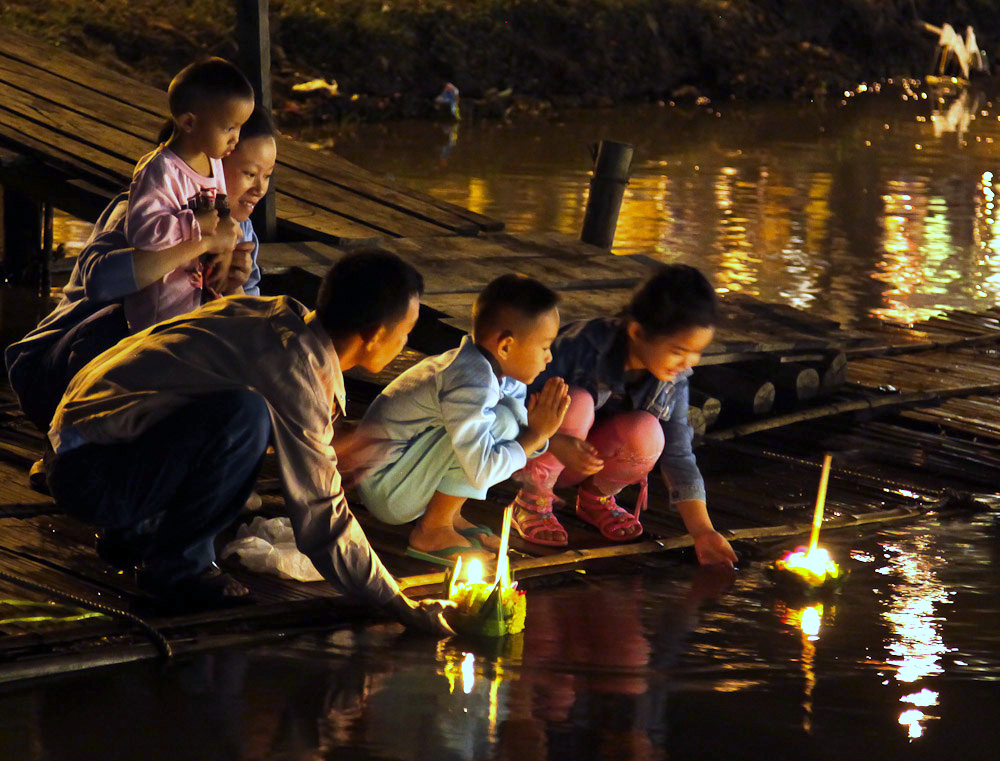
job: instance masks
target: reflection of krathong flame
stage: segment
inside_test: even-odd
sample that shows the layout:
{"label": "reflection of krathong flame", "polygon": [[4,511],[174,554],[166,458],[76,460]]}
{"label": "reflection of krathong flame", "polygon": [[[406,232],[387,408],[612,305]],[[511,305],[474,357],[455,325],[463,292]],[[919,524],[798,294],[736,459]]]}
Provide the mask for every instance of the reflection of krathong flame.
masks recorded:
{"label": "reflection of krathong flame", "polygon": [[507,673],[507,664],[521,664],[521,637],[508,637],[475,644],[476,652],[466,651],[463,646],[456,646],[456,640],[443,640],[438,643],[436,657],[441,666],[440,672],[448,681],[449,695],[457,696],[463,711],[480,715],[485,700],[488,723],[488,737],[491,744],[497,742],[497,734],[505,709],[501,687],[504,682],[512,679],[516,681],[518,676]]}
{"label": "reflection of krathong flame", "polygon": [[816,682],[814,667],[816,647],[815,643],[818,639],[824,612],[824,607],[822,603],[818,603],[802,608],[785,608],[782,615],[783,622],[800,630],[802,637],[802,653],[801,664],[805,681],[803,705],[804,712],[803,721],[803,730],[812,733],[812,695]]}

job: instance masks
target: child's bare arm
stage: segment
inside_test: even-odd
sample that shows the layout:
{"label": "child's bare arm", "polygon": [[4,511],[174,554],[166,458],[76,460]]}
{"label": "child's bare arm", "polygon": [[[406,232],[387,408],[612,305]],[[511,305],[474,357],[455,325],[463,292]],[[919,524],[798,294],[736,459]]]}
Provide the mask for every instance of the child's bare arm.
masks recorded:
{"label": "child's bare arm", "polygon": [[152,251],[139,248],[135,249],[132,256],[134,277],[137,290],[141,290],[151,284],[161,279],[168,273],[179,267],[186,265],[193,259],[206,252],[206,244],[205,239],[184,241],[165,249]]}
{"label": "child's bare arm", "polygon": [[590,475],[599,471],[604,467],[604,462],[596,448],[586,441],[570,435],[557,433],[550,438],[548,451],[571,470],[584,475]]}
{"label": "child's bare arm", "polygon": [[139,248],[135,249],[133,255],[133,273],[137,290],[141,290],[152,283],[157,281],[178,267],[184,266],[197,257],[210,252],[227,249],[231,252],[238,236],[238,224],[231,225],[219,224],[212,234],[204,235],[198,240],[183,241],[165,249],[151,251]]}
{"label": "child's bare arm", "polygon": [[197,221],[203,238],[214,234],[219,224],[220,220],[218,212],[214,209],[207,210],[195,213],[195,218]]}
{"label": "child's bare arm", "polygon": [[567,385],[561,378],[553,377],[547,381],[541,392],[532,396],[529,400],[527,413],[528,425],[516,439],[522,447],[526,454],[530,455],[542,448],[547,440],[557,432],[563,421],[570,402]]}

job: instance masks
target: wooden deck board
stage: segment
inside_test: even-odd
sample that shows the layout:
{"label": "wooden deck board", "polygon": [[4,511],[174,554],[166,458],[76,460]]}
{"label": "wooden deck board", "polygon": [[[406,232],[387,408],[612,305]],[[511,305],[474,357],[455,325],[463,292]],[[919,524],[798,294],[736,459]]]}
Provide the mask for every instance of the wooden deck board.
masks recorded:
{"label": "wooden deck board", "polygon": [[[63,51],[39,43],[11,29],[0,29],[0,136],[11,146],[46,158],[75,178],[97,181],[98,188],[128,184],[136,160],[153,148],[153,140],[166,115],[166,95],[147,85]],[[280,216],[284,192],[316,210],[308,226],[335,241],[370,238],[366,225],[386,235],[417,236],[446,233],[474,235],[480,231],[502,229],[502,223],[397,184],[366,171],[331,153],[314,151],[282,136],[279,140],[277,184]],[[302,228],[303,211],[293,203],[289,213]],[[345,220],[356,222],[362,228],[350,230]]]}

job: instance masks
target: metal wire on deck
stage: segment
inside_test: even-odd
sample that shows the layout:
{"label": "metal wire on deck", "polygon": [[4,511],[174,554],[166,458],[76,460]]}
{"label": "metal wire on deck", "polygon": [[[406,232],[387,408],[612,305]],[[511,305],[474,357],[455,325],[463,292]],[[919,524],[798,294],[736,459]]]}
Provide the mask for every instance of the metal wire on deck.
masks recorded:
{"label": "metal wire on deck", "polygon": [[0,579],[34,591],[70,602],[81,607],[101,613],[110,617],[126,621],[143,630],[153,642],[163,657],[169,659],[173,657],[173,650],[165,635],[151,624],[137,615],[116,607],[84,598],[72,593],[62,591],[47,585],[27,580],[0,570]]}
{"label": "metal wire on deck", "polygon": [[[993,504],[1000,504],[996,495],[959,491],[948,488],[942,489],[922,488],[918,491],[914,485],[846,468],[838,468],[830,474],[838,477],[849,476],[875,484],[882,484],[900,496],[920,502],[934,503],[936,508],[975,508],[982,509]],[[822,463],[767,449],[755,450],[754,454],[772,459],[804,466],[817,470],[822,469]]]}
{"label": "metal wire on deck", "polygon": [[[918,492],[912,484],[905,483],[859,471],[838,467],[830,474],[839,477],[850,476],[871,483],[882,484],[901,496],[920,501],[941,501],[954,496],[949,489],[930,489],[922,488]],[[821,462],[782,453],[766,449],[754,450],[754,454],[774,460],[782,461],[819,470],[823,467]]]}

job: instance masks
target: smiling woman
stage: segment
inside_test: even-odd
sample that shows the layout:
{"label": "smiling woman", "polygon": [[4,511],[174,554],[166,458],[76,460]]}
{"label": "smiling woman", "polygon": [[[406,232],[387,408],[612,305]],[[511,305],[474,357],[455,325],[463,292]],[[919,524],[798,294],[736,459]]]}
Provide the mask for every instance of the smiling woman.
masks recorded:
{"label": "smiling woman", "polygon": [[232,218],[240,227],[240,239],[233,251],[228,268],[229,274],[223,287],[223,294],[230,295],[240,289],[251,295],[259,295],[257,287],[260,277],[256,262],[259,243],[250,218],[258,202],[266,195],[275,166],[277,148],[275,127],[270,115],[266,110],[257,107],[242,128],[240,140],[234,151],[223,160],[223,165]]}
{"label": "smiling woman", "polygon": [[[97,222],[74,267],[59,304],[38,326],[6,350],[5,357],[11,384],[27,417],[45,433],[55,408],[71,378],[88,361],[132,332],[124,318],[122,303],[125,298],[158,281],[178,266],[176,262],[152,252],[129,247],[123,232],[129,196],[123,193],[112,200]],[[235,149],[222,161],[230,201],[232,222],[237,226],[235,247],[228,254],[214,255],[210,263],[219,274],[220,295],[259,295],[258,240],[249,217],[255,206],[266,193],[276,159],[276,131],[269,112],[256,108],[241,130],[241,138]]]}

